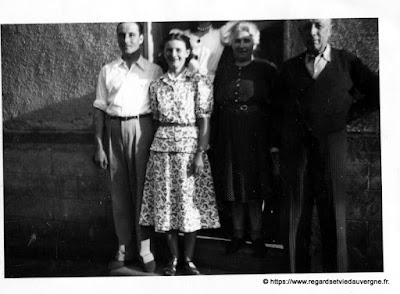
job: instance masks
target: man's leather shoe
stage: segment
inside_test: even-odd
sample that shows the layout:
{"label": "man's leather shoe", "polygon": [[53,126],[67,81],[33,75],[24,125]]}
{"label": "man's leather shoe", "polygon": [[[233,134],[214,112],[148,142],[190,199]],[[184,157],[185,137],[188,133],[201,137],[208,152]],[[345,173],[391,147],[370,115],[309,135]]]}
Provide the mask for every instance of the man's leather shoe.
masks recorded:
{"label": "man's leather shoe", "polygon": [[125,266],[127,263],[132,262],[132,259],[128,256],[129,259],[127,259],[126,253],[119,250],[118,249],[115,255],[115,258],[109,262],[108,267],[109,270],[114,270]]}
{"label": "man's leather shoe", "polygon": [[145,272],[152,273],[154,272],[156,268],[156,264],[155,260],[153,260],[149,262],[146,263],[144,262],[142,257],[140,256],[139,255],[139,259],[143,269]]}

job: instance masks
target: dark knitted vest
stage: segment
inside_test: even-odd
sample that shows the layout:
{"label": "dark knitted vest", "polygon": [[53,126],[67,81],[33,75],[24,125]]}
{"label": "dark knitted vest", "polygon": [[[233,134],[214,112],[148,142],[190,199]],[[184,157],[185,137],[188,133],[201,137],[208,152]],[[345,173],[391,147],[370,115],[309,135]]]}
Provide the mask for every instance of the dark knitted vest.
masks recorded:
{"label": "dark knitted vest", "polygon": [[287,77],[285,85],[286,91],[284,104],[289,107],[288,111],[297,112],[292,118],[298,120],[315,136],[322,136],[345,128],[347,115],[352,104],[353,100],[351,93],[353,85],[350,75],[350,63],[346,52],[332,48],[331,55],[331,60],[320,74],[316,80],[311,77],[305,66],[305,53],[289,61],[285,67]]}

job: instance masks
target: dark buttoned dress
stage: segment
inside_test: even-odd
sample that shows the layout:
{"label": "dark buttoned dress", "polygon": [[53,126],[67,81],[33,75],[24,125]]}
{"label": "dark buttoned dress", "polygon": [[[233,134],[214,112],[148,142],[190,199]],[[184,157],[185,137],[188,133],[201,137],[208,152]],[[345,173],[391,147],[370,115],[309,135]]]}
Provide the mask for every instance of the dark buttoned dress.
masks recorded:
{"label": "dark buttoned dress", "polygon": [[215,112],[217,123],[213,125],[215,156],[214,161],[222,172],[220,180],[224,191],[223,196],[225,200],[245,203],[254,200],[260,200],[265,194],[270,169],[269,164],[269,150],[273,136],[269,125],[271,97],[273,82],[277,74],[275,67],[270,63],[264,60],[255,59],[248,66],[240,67],[232,63],[226,63],[218,69],[214,84],[215,90]]}

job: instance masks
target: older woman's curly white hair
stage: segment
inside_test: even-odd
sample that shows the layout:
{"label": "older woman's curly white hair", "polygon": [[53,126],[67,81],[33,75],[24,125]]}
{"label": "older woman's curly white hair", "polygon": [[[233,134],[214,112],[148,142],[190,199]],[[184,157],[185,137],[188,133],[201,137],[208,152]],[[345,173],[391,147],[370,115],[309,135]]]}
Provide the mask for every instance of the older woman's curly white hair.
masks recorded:
{"label": "older woman's curly white hair", "polygon": [[249,33],[253,40],[254,45],[257,46],[260,42],[260,32],[256,25],[254,23],[246,21],[240,21],[237,23],[231,28],[229,38],[229,44],[232,45],[233,40],[235,31],[244,31]]}

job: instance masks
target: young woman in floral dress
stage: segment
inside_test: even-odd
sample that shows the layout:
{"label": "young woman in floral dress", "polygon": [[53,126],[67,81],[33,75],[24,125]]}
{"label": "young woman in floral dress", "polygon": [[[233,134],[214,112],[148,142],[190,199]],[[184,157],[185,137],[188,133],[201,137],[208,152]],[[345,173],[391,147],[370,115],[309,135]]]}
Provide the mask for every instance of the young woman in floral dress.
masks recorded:
{"label": "young woman in floral dress", "polygon": [[141,225],[154,226],[156,231],[165,232],[167,237],[167,241],[172,257],[164,271],[164,275],[175,275],[179,257],[178,240],[178,232],[184,232],[184,267],[187,274],[199,274],[198,270],[192,261],[196,238],[196,232],[201,229],[219,228],[220,225],[210,166],[206,152],[208,147],[210,131],[209,127],[213,104],[212,84],[206,76],[192,72],[186,67],[191,53],[191,48],[189,38],[181,34],[170,34],[164,41],[164,57],[168,65],[168,72],[150,85],[151,108],[158,127],[150,151],[150,156],[147,168],[143,199],[139,221]]}

